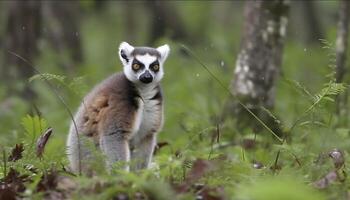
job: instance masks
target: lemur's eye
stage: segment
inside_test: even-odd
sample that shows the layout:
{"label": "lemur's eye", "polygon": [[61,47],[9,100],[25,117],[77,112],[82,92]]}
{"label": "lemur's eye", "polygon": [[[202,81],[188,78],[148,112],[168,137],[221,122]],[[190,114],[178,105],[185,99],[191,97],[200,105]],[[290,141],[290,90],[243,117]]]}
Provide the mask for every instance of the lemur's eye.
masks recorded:
{"label": "lemur's eye", "polygon": [[160,65],[156,64],[152,66],[153,71],[158,71],[159,70],[159,66]]}
{"label": "lemur's eye", "polygon": [[137,70],[139,70],[141,66],[140,65],[140,64],[135,63],[132,65],[132,69],[136,71]]}

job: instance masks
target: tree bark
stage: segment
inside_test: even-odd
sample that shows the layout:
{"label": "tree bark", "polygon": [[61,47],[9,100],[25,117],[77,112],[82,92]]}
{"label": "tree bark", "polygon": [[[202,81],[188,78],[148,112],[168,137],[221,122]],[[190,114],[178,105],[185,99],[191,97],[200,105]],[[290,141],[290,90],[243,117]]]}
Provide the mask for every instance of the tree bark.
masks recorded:
{"label": "tree bark", "polygon": [[[8,53],[7,51],[11,51],[25,58],[30,61],[33,61],[38,54],[37,41],[40,35],[41,19],[40,11],[41,9],[41,1],[29,0],[27,1],[12,1],[8,3],[9,15],[7,21],[6,33],[4,48],[5,62],[4,64],[5,68],[3,72],[3,77],[6,81],[9,87],[9,93],[12,93],[17,89],[12,86],[20,79],[24,84],[30,76],[31,77],[34,73],[30,66],[18,58]],[[25,84],[20,92],[22,97],[31,100],[36,96],[32,88],[27,84]]]}
{"label": "tree bark", "polygon": [[302,0],[304,1],[300,1],[300,5],[303,12],[304,25],[305,29],[305,42],[312,44],[319,43],[319,39],[323,39],[324,38],[324,34],[319,18],[317,14],[317,8],[315,5],[315,1],[309,0]]}
{"label": "tree bark", "polygon": [[[268,115],[260,107],[271,109],[274,107],[275,95],[275,83],[280,71],[282,60],[284,43],[288,21],[289,5],[286,0],[260,1],[248,0],[244,9],[244,18],[243,37],[241,43],[240,52],[237,57],[233,80],[231,86],[232,93],[238,98],[259,117],[269,125],[270,124]],[[233,109],[235,116],[239,116],[237,120],[239,125],[248,126],[257,125],[251,115],[238,104],[234,103]]]}
{"label": "tree bark", "polygon": [[[346,56],[348,43],[349,27],[349,22],[350,2],[347,0],[341,0],[339,3],[338,26],[337,24],[337,34],[335,52],[336,50],[336,72],[335,77],[337,83],[347,82],[344,78],[347,70],[346,67]],[[346,90],[344,94],[340,94],[337,99],[337,108],[336,110],[338,115],[342,116],[341,119],[347,119],[348,117],[347,100],[348,102],[348,91]]]}
{"label": "tree bark", "polygon": [[175,6],[170,4],[173,2],[169,2],[158,0],[152,0],[146,2],[148,8],[151,15],[151,30],[149,42],[150,45],[154,43],[158,39],[166,35],[168,30],[170,37],[174,40],[183,40],[188,38],[188,34],[185,30],[183,23],[179,15],[176,11]]}
{"label": "tree bark", "polygon": [[336,50],[336,82],[340,83],[341,82],[343,81],[343,78],[346,72],[346,67],[345,69],[346,61],[346,55],[348,43],[347,41],[348,37],[349,22],[350,2],[347,0],[341,0],[339,6],[339,16],[337,28]]}
{"label": "tree bark", "polygon": [[137,13],[137,6],[135,2],[130,1],[127,1],[123,3],[124,8],[123,13],[125,17],[124,21],[125,27],[124,37],[126,38],[126,41],[128,41],[132,43],[136,43],[136,31],[137,24],[136,26],[137,18],[135,14],[136,13]]}
{"label": "tree bark", "polygon": [[[62,63],[63,68],[64,66],[65,71],[72,72],[73,70],[72,66],[82,62],[83,58],[82,53],[82,47],[80,39],[79,26],[79,2],[75,1],[69,1],[65,2],[57,1],[43,1],[43,14],[47,20],[45,20],[47,27],[48,38],[56,50],[60,53],[64,51],[68,51],[70,58],[66,63]],[[73,63],[70,62],[73,61]]]}

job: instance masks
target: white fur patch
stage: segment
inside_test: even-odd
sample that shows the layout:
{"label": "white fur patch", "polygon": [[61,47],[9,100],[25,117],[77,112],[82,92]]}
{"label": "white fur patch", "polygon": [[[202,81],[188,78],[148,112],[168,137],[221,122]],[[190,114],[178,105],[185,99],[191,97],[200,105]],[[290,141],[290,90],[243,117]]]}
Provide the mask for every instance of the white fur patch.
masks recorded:
{"label": "white fur patch", "polygon": [[158,127],[158,123],[162,124],[160,120],[163,114],[162,106],[157,105],[158,101],[156,100],[145,100],[144,108],[142,116],[142,120],[139,131],[138,132],[138,136],[136,137],[142,138],[146,136],[146,135],[151,133],[149,132],[156,127],[160,129],[162,127]]}
{"label": "white fur patch", "polygon": [[118,51],[119,57],[124,66],[128,64],[124,58],[122,58],[121,54],[122,50],[124,54],[129,60],[129,62],[131,58],[131,54],[134,49],[135,48],[126,42],[122,42],[119,47],[119,53]]}
{"label": "white fur patch", "polygon": [[158,57],[147,54],[144,54],[146,55],[136,55],[136,59],[145,65],[146,69],[149,69],[149,65],[158,59],[156,58]]}
{"label": "white fur patch", "polygon": [[139,107],[136,113],[136,114],[133,125],[133,130],[131,136],[132,138],[139,130],[141,125],[143,113],[144,111],[144,104],[142,100],[140,98],[139,101]]}
{"label": "white fur patch", "polygon": [[158,47],[157,50],[161,55],[160,61],[163,63],[166,59],[167,58],[170,51],[170,47],[166,44],[165,45]]}

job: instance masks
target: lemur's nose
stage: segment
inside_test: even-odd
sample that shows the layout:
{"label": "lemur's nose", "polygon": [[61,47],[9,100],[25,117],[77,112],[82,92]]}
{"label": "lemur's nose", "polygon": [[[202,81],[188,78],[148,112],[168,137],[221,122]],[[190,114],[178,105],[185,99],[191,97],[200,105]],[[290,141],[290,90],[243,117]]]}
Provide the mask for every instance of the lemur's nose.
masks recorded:
{"label": "lemur's nose", "polygon": [[147,84],[148,83],[152,82],[153,78],[151,74],[147,69],[146,72],[141,75],[139,79],[140,81]]}

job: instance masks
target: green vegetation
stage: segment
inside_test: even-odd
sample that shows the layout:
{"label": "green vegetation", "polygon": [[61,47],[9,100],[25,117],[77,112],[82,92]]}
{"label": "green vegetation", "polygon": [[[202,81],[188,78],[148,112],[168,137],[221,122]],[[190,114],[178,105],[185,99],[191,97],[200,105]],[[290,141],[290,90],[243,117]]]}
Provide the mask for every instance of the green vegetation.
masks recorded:
{"label": "green vegetation", "polygon": [[[51,198],[92,199],[140,199],[202,199],[236,199],[244,200],[303,199],[307,200],[336,199],[349,199],[350,183],[346,176],[349,172],[350,133],[348,116],[336,115],[336,95],[344,93],[348,86],[334,82],[334,27],[328,27],[327,44],[320,41],[319,45],[307,46],[294,39],[288,39],[285,48],[282,75],[279,79],[275,110],[266,112],[275,117],[288,134],[287,140],[281,143],[274,138],[269,131],[265,130],[257,134],[251,129],[238,129],[234,124],[236,117],[222,119],[222,114],[228,101],[232,101],[232,97],[201,65],[193,56],[185,52],[182,45],[186,45],[225,86],[229,87],[235,64],[235,57],[240,41],[240,18],[231,21],[233,27],[229,32],[219,28],[206,31],[206,41],[194,45],[177,42],[164,38],[158,40],[157,44],[169,43],[171,50],[171,54],[165,65],[165,76],[162,83],[165,99],[165,124],[158,140],[161,148],[157,149],[153,168],[136,173],[128,173],[115,169],[111,175],[104,171],[99,161],[95,163],[96,173],[92,178],[74,175],[66,170],[68,162],[65,153],[65,142],[70,122],[70,118],[65,107],[46,82],[48,80],[74,113],[83,96],[97,83],[113,73],[122,70],[117,54],[118,45],[125,35],[121,29],[121,11],[117,4],[101,12],[87,15],[82,20],[80,36],[83,44],[84,62],[79,66],[74,66],[74,73],[69,74],[59,67],[59,60],[64,59],[64,55],[59,55],[44,41],[40,48],[41,55],[34,65],[43,75],[36,75],[26,82],[18,83],[18,87],[24,84],[31,84],[38,93],[38,100],[32,103],[18,97],[8,97],[5,92],[6,83],[0,84],[0,141],[1,147],[0,182],[9,182],[15,185],[22,195],[31,199]],[[49,126],[54,130],[47,143],[42,157],[37,157],[36,142]],[[188,27],[196,33],[204,23],[201,16],[196,16],[185,22]],[[181,13],[188,17],[194,11],[199,12],[208,8],[204,6],[197,7],[188,3]],[[141,32],[136,42],[131,44],[140,45],[148,35]],[[341,153],[341,158],[336,157],[331,153]],[[325,175],[336,172],[331,179]],[[14,148],[16,144],[23,144],[23,149],[19,146]],[[90,5],[86,3],[85,8],[89,9]],[[5,176],[13,169],[12,174]]]}

